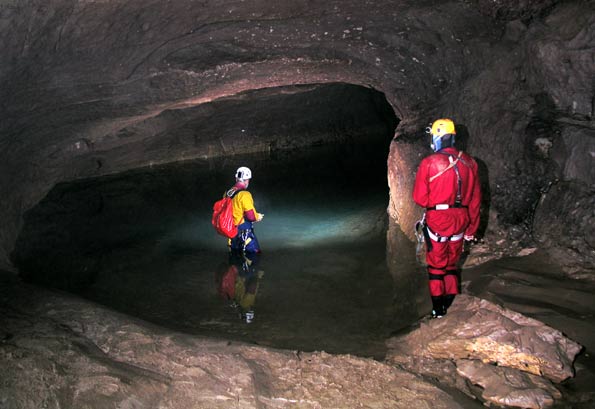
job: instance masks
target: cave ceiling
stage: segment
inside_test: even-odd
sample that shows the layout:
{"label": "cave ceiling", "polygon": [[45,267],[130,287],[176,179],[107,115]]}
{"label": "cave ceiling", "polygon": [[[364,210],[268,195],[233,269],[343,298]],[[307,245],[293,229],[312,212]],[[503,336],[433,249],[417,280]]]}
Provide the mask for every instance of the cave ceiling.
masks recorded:
{"label": "cave ceiling", "polygon": [[[419,142],[422,125],[437,115],[454,115],[476,138],[470,138],[469,149],[482,156],[489,165],[531,143],[523,140],[536,106],[551,106],[572,125],[589,123],[592,112],[592,91],[587,91],[590,57],[583,51],[593,40],[592,8],[587,2],[527,1],[375,1],[213,1],[31,0],[5,1],[0,4],[0,40],[4,53],[0,66],[0,139],[3,171],[0,176],[0,193],[11,198],[0,205],[0,216],[6,221],[0,235],[0,245],[4,260],[21,226],[23,213],[36,203],[58,182],[119,172],[144,165],[242,152],[248,144],[238,144],[230,150],[216,148],[239,126],[228,118],[240,118],[247,123],[262,121],[263,102],[268,98],[279,111],[291,112],[301,95],[315,95],[332,106],[343,100],[338,90],[356,86],[382,95],[400,122],[395,133],[404,143],[413,143],[409,173],[424,150]],[[488,142],[497,131],[492,128],[497,117],[501,131],[513,135],[495,150]],[[413,211],[393,198],[393,218]],[[488,182],[495,187],[509,170],[495,170]],[[392,191],[407,191],[408,181],[392,182]],[[561,60],[567,72],[560,76],[553,68]],[[536,104],[537,89],[551,105]],[[281,127],[281,118],[270,122],[273,129]],[[354,94],[366,99],[370,94],[359,90]],[[528,52],[536,56],[523,65]]]}

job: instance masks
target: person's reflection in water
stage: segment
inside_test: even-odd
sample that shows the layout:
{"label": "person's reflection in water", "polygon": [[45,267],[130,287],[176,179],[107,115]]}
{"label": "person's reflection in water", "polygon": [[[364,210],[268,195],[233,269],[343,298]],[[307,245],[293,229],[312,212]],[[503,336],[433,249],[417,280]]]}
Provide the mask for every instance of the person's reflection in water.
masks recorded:
{"label": "person's reflection in water", "polygon": [[263,271],[258,269],[259,261],[259,253],[250,253],[238,254],[233,252],[230,256],[230,262],[239,272],[235,281],[235,291],[234,302],[236,307],[239,308],[241,316],[247,323],[251,323],[254,318],[254,307],[260,280],[264,275]]}
{"label": "person's reflection in water", "polygon": [[231,251],[228,264],[224,265],[217,276],[218,291],[221,297],[226,301],[230,301],[230,305],[238,310],[240,318],[248,323],[253,321],[255,314],[255,302],[261,278],[265,275],[263,271],[258,269],[259,263],[259,254],[254,252],[247,253],[236,251]]}

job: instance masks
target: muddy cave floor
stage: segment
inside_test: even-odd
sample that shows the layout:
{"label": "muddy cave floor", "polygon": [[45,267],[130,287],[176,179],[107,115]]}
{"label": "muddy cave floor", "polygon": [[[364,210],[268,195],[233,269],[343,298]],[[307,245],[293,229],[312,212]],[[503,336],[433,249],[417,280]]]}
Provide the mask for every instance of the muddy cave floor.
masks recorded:
{"label": "muddy cave floor", "polygon": [[[463,292],[487,299],[541,321],[561,331],[567,336],[583,345],[584,349],[575,361],[576,376],[560,385],[566,399],[562,407],[576,407],[585,408],[595,402],[595,360],[592,355],[595,345],[595,282],[571,280],[564,277],[559,267],[540,249],[529,255],[520,257],[505,257],[491,260],[475,266],[467,267],[463,270],[462,284]],[[468,262],[472,266],[475,258],[484,258],[486,249],[480,245],[469,253]],[[241,328],[249,328],[245,325],[237,325],[236,335],[240,337],[247,335]],[[420,314],[429,308],[429,303],[422,300],[419,308]],[[14,285],[15,277],[13,273],[3,272],[4,280],[9,276]],[[419,323],[419,319],[399,332],[415,328]],[[380,351],[376,345],[374,358],[381,361]],[[359,356],[370,356],[372,352],[368,350]]]}

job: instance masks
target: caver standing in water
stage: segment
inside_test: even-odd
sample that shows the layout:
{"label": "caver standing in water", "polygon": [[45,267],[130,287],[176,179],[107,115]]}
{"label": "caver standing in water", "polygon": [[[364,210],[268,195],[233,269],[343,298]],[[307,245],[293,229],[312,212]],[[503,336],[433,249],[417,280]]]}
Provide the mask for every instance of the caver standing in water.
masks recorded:
{"label": "caver standing in water", "polygon": [[459,291],[458,265],[463,249],[463,240],[473,241],[479,225],[481,194],[477,163],[471,156],[455,148],[455,126],[451,119],[438,119],[426,130],[432,137],[431,147],[435,153],[423,159],[418,168],[413,193],[413,200],[425,209],[424,235],[426,240],[426,259],[429,278],[429,288],[433,306],[432,317],[443,317]]}
{"label": "caver standing in water", "polygon": [[236,183],[226,194],[232,198],[234,223],[238,228],[238,234],[228,242],[232,252],[259,253],[261,252],[260,246],[254,232],[253,223],[261,221],[265,215],[256,211],[252,195],[247,189],[253,174],[250,169],[246,167],[239,167],[235,173]]}
{"label": "caver standing in water", "polygon": [[[234,224],[238,226],[238,234],[228,242],[230,253],[230,264],[234,265],[239,269],[239,277],[250,280],[250,278],[262,276],[262,272],[258,270],[261,250],[259,243],[254,232],[253,223],[261,221],[265,215],[256,211],[252,195],[247,189],[253,174],[250,169],[246,167],[241,167],[237,169],[235,176],[236,183],[226,194],[232,198]],[[254,317],[253,305],[254,304],[252,296],[252,302],[238,303],[242,311],[242,316],[247,322],[251,322]],[[256,286],[245,286],[246,295],[256,294]]]}

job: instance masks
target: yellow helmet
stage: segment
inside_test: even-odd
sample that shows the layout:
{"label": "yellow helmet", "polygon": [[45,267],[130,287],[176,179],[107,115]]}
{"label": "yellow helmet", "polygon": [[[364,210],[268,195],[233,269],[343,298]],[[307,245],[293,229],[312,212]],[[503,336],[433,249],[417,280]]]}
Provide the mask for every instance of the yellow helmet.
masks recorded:
{"label": "yellow helmet", "polygon": [[432,125],[426,129],[426,132],[430,134],[431,138],[431,148],[436,152],[442,149],[442,138],[447,135],[452,135],[450,138],[450,142],[449,146],[454,143],[454,135],[456,135],[455,127],[453,121],[445,118],[434,121]]}
{"label": "yellow helmet", "polygon": [[439,119],[433,122],[430,132],[433,136],[439,136],[441,137],[447,134],[456,134],[455,127],[453,121],[449,119],[443,118],[445,119]]}

